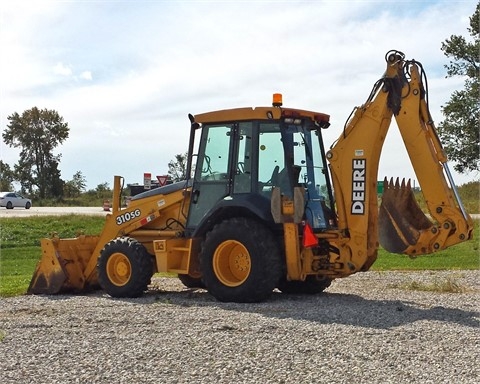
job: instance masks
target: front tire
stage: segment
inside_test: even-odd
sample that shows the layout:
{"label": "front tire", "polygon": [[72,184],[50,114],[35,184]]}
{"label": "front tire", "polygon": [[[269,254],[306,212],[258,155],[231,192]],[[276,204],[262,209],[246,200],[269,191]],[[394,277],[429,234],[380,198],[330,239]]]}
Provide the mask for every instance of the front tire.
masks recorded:
{"label": "front tire", "polygon": [[25,210],[26,208],[27,210],[31,208],[31,203],[29,202],[27,202],[25,206]]}
{"label": "front tire", "polygon": [[115,239],[106,244],[100,254],[97,265],[98,278],[100,286],[112,297],[139,297],[146,290],[151,278],[153,274],[153,264],[151,255],[149,255],[145,247],[135,239],[126,237]]}
{"label": "front tire", "polygon": [[232,302],[259,302],[269,298],[281,275],[282,268],[278,244],[270,230],[256,221],[245,218],[232,218],[217,224],[206,236],[200,255],[200,264],[203,282],[210,293],[219,301]]}

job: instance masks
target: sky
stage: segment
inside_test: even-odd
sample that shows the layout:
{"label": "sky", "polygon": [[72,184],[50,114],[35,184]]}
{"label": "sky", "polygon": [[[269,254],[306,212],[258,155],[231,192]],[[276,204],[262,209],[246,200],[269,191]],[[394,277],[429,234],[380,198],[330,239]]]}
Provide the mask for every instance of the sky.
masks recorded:
{"label": "sky", "polygon": [[[384,73],[386,66],[384,56],[391,48],[404,52],[407,59],[415,59],[422,63],[428,77],[430,111],[437,126],[443,119],[441,108],[455,91],[463,88],[464,78],[446,78],[445,66],[450,61],[441,50],[441,43],[452,35],[468,36],[469,19],[475,11],[476,0],[401,1],[336,0],[328,1],[243,1],[91,0],[35,1],[5,0],[0,3],[0,116],[2,133],[8,123],[8,116],[36,107],[56,110],[69,126],[69,138],[55,150],[61,154],[60,168],[62,180],[71,180],[77,171],[82,171],[89,190],[107,182],[112,188],[114,175],[124,176],[126,183],[143,183],[143,174],[167,175],[169,161],[188,150],[189,114],[239,107],[270,106],[273,93],[282,93],[284,106],[323,112],[331,115],[331,127],[323,133],[328,148],[339,136],[353,108],[365,102],[373,85]],[[396,126],[392,123],[381,158],[378,179],[397,177],[411,178],[415,183],[415,176]],[[0,158],[12,167],[18,160],[18,150],[9,147],[2,141]],[[449,164],[457,185],[479,178],[479,174],[458,175]]]}

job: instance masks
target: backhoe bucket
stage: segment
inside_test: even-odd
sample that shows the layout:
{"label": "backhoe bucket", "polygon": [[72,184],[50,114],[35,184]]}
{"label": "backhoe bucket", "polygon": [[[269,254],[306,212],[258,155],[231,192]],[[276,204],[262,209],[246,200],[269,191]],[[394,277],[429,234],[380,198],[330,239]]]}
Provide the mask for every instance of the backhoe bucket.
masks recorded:
{"label": "backhoe bucket", "polygon": [[95,288],[98,284],[96,276],[93,277],[85,276],[85,269],[88,262],[91,258],[94,250],[98,242],[99,236],[82,236],[71,239],[60,239],[57,237],[41,240],[42,257],[37,265],[27,292],[29,294],[53,294],[71,291],[79,292],[89,288]]}
{"label": "backhoe bucket", "polygon": [[425,215],[420,208],[415,198],[409,180],[406,185],[404,178],[400,185],[398,177],[394,185],[393,179],[388,182],[386,178],[384,181],[384,191],[380,208],[378,224],[379,228],[379,237],[380,243],[385,250],[392,253],[404,253],[409,246],[416,245],[422,231],[432,227],[432,223]]}

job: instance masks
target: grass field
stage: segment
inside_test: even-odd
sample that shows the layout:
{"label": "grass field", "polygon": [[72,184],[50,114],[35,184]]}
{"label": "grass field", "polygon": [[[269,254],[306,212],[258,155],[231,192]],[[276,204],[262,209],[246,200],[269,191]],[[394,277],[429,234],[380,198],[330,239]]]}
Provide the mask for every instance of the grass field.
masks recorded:
{"label": "grass field", "polygon": [[[97,216],[70,215],[68,216],[56,216],[21,218],[0,218],[0,296],[8,296],[24,294],[27,290],[35,268],[41,254],[40,239],[56,233],[62,238],[76,237],[80,232],[89,235],[100,234],[105,218]],[[479,220],[475,224],[474,239],[428,256],[422,256],[412,260],[406,256],[392,254],[380,249],[378,259],[371,269],[383,271],[390,270],[470,270],[479,268]]]}
{"label": "grass field", "polygon": [[56,232],[60,238],[76,237],[81,232],[88,234],[99,234],[104,224],[104,217],[80,215],[69,215],[67,216],[37,216],[26,218],[0,218],[0,296],[8,296],[25,293],[28,287],[37,263],[41,255],[40,239],[50,236]]}

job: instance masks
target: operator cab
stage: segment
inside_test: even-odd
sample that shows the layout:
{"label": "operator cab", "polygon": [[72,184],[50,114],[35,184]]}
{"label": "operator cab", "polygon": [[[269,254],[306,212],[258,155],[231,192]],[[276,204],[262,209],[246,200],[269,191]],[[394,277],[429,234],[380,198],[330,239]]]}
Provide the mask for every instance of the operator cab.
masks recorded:
{"label": "operator cab", "polygon": [[[305,218],[315,231],[322,231],[334,224],[333,203],[333,196],[326,163],[321,129],[329,126],[329,116],[321,113],[293,109],[281,108],[277,97],[274,107],[242,108],[212,112],[191,117],[192,123],[192,132],[190,140],[190,150],[196,146],[197,152],[193,153],[189,150],[189,169],[193,178],[192,194],[187,223],[187,232],[192,236],[208,226],[208,221],[232,214],[254,216],[267,223],[273,222],[270,210],[270,200],[273,188],[280,188],[281,194],[293,198],[293,187],[303,187],[305,191]],[[196,160],[196,166],[191,165],[192,159]]]}

